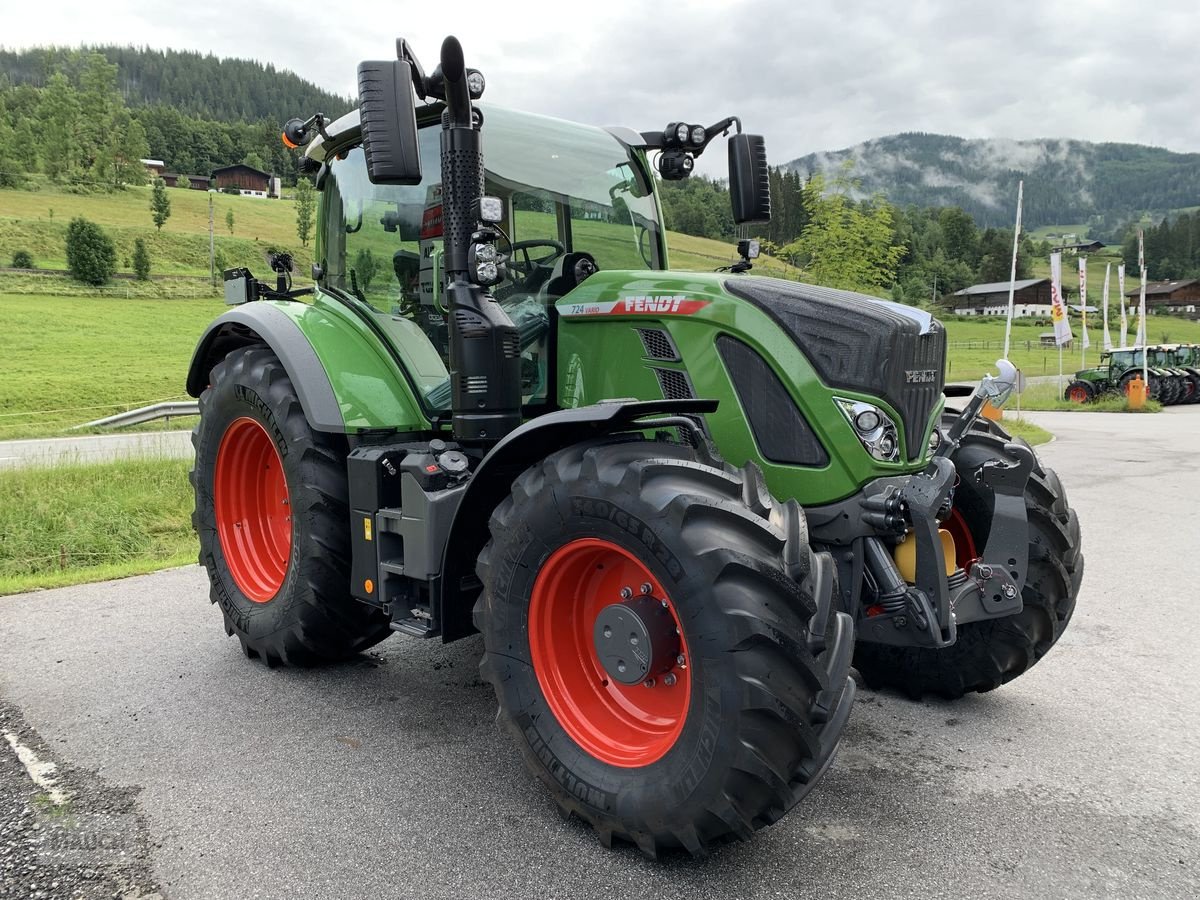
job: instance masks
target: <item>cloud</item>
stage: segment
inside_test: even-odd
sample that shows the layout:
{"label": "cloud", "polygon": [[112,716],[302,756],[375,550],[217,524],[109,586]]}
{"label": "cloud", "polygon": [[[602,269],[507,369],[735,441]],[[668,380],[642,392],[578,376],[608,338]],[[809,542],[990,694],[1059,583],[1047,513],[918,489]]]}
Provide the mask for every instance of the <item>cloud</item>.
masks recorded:
{"label": "cloud", "polygon": [[[1147,143],[1179,150],[1200,150],[1200,119],[1194,115],[1192,88],[1200,79],[1194,0],[1163,0],[1137,9],[1116,0],[1095,0],[1085,9],[1062,0],[1012,0],[1003,4],[967,4],[954,0],[916,0],[900,5],[880,0],[840,0],[659,3],[651,7],[628,0],[613,0],[597,5],[529,0],[518,4],[456,3],[452,13],[408,0],[393,4],[347,0],[300,18],[291,0],[220,0],[171,10],[169,16],[134,0],[46,0],[36,16],[8,17],[0,42],[9,47],[43,43],[128,43],[260,58],[342,94],[353,94],[357,61],[392,55],[394,37],[403,33],[431,69],[443,35],[452,31],[461,38],[471,63],[488,75],[490,101],[596,124],[624,124],[644,131],[679,119],[708,123],[730,114],[740,115],[747,130],[765,134],[771,158],[778,164],[814,151],[846,147],[886,134],[919,130],[975,138],[1057,138]],[[700,160],[700,171],[720,173],[725,154],[718,147]],[[1014,143],[1006,148],[1015,167],[1034,150]],[[1151,60],[1170,60],[1169,74]]]}

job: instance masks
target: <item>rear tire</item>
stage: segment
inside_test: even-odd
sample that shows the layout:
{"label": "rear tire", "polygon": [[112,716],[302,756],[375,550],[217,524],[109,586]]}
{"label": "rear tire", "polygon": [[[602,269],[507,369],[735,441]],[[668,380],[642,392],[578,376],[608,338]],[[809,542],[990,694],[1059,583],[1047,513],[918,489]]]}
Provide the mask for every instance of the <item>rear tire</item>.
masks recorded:
{"label": "rear tire", "polygon": [[[855,664],[870,687],[893,687],[916,699],[929,693],[953,699],[971,692],[987,692],[1023,674],[1043,657],[1063,633],[1073,613],[1084,568],[1078,519],[1055,472],[1036,463],[1024,495],[1029,524],[1029,571],[1022,594],[1024,606],[1020,613],[997,619],[966,623],[958,627],[956,644],[944,649],[896,647],[862,642],[856,647]],[[975,481],[972,474],[982,462],[1001,456],[1003,444],[1013,440],[998,423],[976,420],[953,458],[961,481],[955,491],[954,509],[961,514],[977,548],[983,548],[987,541],[992,502],[989,489]],[[948,427],[955,416],[943,417],[943,427]]]}
{"label": "rear tire", "polygon": [[237,636],[246,655],[272,666],[279,664],[305,666],[347,658],[385,639],[391,632],[385,615],[349,596],[350,541],[345,437],[312,430],[307,422],[290,378],[271,349],[256,345],[233,351],[212,369],[210,386],[200,396],[200,420],[192,435],[197,460],[191,474],[196,501],[193,523],[200,541],[200,563],[206,567],[211,585],[210,600],[221,607],[227,634]]}
{"label": "rear tire", "polygon": [[[829,764],[849,712],[855,686],[848,677],[853,627],[848,615],[832,613],[831,581],[817,577],[831,561],[813,557],[799,506],[773,504],[757,470],[704,465],[689,447],[639,440],[615,440],[568,447],[523,473],[490,519],[492,537],[477,564],[484,589],[474,615],[486,646],[480,672],[496,689],[502,722],[515,738],[528,768],[544,782],[563,811],[589,821],[605,845],[622,838],[654,857],[662,848],[683,847],[696,856],[731,838],[744,838],[779,819],[812,788]],[[618,685],[595,651],[600,626],[592,609],[622,602],[621,581],[640,578],[663,600],[679,628],[686,668],[669,687],[661,672],[653,685]],[[641,727],[605,731],[607,699],[620,692],[619,709],[644,709],[652,692],[675,691],[687,685],[687,701],[669,707],[660,736],[639,738]],[[563,570],[562,561],[577,553],[597,553],[582,567]],[[605,565],[624,566],[637,562],[609,584]],[[558,597],[557,618],[546,618],[547,597]],[[826,585],[825,598],[813,597],[818,582]],[[547,633],[552,636],[555,654],[545,650]]]}

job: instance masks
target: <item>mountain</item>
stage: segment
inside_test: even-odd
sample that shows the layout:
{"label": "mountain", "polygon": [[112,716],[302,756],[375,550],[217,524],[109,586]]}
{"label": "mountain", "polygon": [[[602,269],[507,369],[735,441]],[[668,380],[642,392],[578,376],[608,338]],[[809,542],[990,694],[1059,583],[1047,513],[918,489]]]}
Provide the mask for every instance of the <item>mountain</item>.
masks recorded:
{"label": "mountain", "polygon": [[[352,101],[323,90],[288,71],[277,70],[273,65],[238,59],[223,59],[195,52],[128,47],[104,46],[83,49],[101,53],[118,68],[117,85],[130,108],[152,105],[170,106],[187,116],[225,122],[252,122],[269,119],[274,125],[296,115],[307,115],[319,111],[335,117],[351,109]],[[62,71],[74,82],[83,66],[83,55],[73,48],[42,47],[16,51],[0,49],[0,86],[6,78],[13,85],[43,86],[54,71]]]}
{"label": "mountain", "polygon": [[959,205],[983,225],[1012,227],[1018,179],[1024,179],[1024,228],[1069,223],[1088,224],[1092,238],[1117,240],[1124,225],[1148,212],[1157,218],[1169,211],[1200,204],[1200,154],[1175,152],[1142,145],[1055,139],[1024,140],[963,138],[925,133],[906,133],[874,139],[842,150],[809,154],[784,165],[805,175],[819,171],[833,176],[848,159],[864,193],[882,192],[894,205],[938,206]]}

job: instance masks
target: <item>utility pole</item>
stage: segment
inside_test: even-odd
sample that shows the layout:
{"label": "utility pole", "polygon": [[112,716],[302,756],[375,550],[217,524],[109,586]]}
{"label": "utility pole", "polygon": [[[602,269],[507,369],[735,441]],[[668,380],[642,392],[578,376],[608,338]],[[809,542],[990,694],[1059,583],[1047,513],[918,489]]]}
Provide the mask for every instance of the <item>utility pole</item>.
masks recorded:
{"label": "utility pole", "polygon": [[208,192],[209,196],[209,220],[210,266],[210,280],[214,286],[216,282],[215,275],[214,225],[214,190],[210,188]]}

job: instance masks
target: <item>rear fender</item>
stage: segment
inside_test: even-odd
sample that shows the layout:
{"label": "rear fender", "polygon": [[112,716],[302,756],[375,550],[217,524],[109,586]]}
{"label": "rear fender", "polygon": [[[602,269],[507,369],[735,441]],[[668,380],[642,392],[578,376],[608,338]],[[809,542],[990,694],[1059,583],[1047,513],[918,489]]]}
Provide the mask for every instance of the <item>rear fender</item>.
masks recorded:
{"label": "rear fender", "polygon": [[260,301],[233,308],[216,319],[201,337],[187,375],[187,392],[197,398],[209,383],[211,369],[231,351],[251,344],[266,344],[277,354],[294,386],[309,424],[318,431],[352,434],[368,430],[418,433],[430,431],[431,423],[411,383],[379,337],[352,312],[319,297],[313,304]]}

